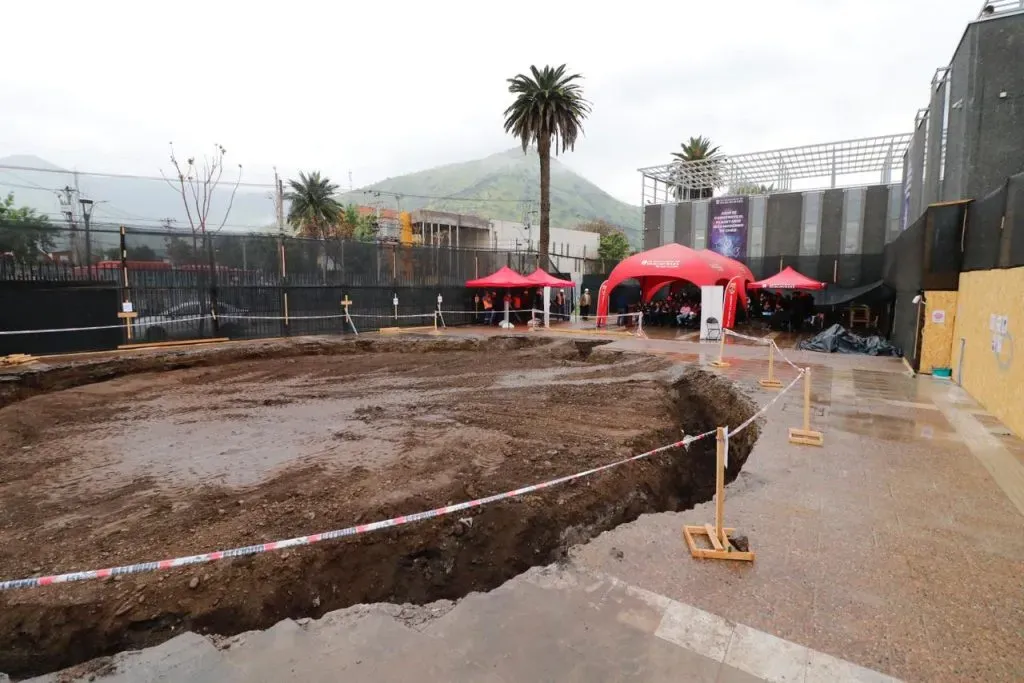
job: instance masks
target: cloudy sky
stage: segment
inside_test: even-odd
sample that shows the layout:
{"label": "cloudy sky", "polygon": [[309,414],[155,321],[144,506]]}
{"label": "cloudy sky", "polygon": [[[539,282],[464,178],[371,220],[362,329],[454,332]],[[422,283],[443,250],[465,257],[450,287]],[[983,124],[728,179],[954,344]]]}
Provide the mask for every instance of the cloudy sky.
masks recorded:
{"label": "cloudy sky", "polygon": [[275,164],[286,176],[300,169],[321,169],[346,187],[350,171],[357,187],[391,176],[502,151],[516,144],[502,130],[502,114],[509,101],[505,79],[533,64],[564,63],[582,74],[593,111],[585,136],[564,161],[614,195],[636,205],[641,200],[638,167],[662,163],[690,135],[708,135],[731,154],[910,130],[915,110],[926,105],[934,68],[948,63],[968,21],[976,17],[981,3],[975,0],[777,0],[596,2],[523,0],[510,4],[460,0],[290,3],[176,0],[170,3],[52,0],[5,5],[0,77],[0,156],[31,153],[68,168],[153,175],[166,166],[167,143],[199,154],[217,141],[245,168],[245,181],[267,181]]}

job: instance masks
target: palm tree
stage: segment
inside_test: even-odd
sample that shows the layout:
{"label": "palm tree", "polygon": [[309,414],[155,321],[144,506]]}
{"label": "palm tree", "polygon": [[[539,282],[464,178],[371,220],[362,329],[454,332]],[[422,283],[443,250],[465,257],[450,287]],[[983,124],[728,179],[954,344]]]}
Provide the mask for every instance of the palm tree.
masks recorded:
{"label": "palm tree", "polygon": [[[682,151],[671,153],[680,167],[689,162],[709,162],[702,164],[696,164],[692,167],[696,174],[692,172],[685,177],[680,177],[680,183],[673,189],[677,199],[681,200],[709,198],[713,196],[715,185],[719,183],[717,165],[715,161],[719,151],[719,146],[712,146],[711,139],[701,136],[689,138],[687,142],[681,144]],[[705,181],[696,187],[692,186],[694,181]],[[683,176],[683,169],[679,168],[679,175]]]}
{"label": "palm tree", "polygon": [[553,139],[556,154],[573,149],[578,136],[583,133],[583,122],[591,110],[591,105],[583,96],[582,86],[576,81],[583,77],[579,74],[567,74],[565,64],[556,67],[545,66],[541,69],[531,65],[529,74],[519,74],[508,80],[509,91],[516,98],[505,111],[504,129],[519,139],[525,154],[532,142],[536,144],[540,162],[540,207],[539,264],[542,269],[548,270],[550,231],[550,159]]}
{"label": "palm tree", "polygon": [[300,171],[299,180],[289,180],[290,191],[284,197],[290,201],[288,221],[297,234],[301,236],[326,239],[338,224],[343,207],[336,198],[338,187],[326,177],[322,177],[318,170],[307,175]]}

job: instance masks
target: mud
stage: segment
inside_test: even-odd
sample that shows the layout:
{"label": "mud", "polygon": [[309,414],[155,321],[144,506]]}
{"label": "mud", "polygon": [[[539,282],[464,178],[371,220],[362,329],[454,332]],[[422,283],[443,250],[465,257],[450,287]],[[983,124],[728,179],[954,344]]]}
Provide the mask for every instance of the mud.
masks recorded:
{"label": "mud", "polygon": [[[654,357],[622,355],[579,342],[509,337],[482,339],[412,338],[369,340],[299,339],[123,357],[68,358],[0,377],[0,576],[6,578],[115,565],[264,542],[405,514],[563,476],[679,439],[680,429],[690,434],[746,419],[756,408],[727,381],[690,366],[681,371]],[[562,558],[569,547],[648,512],[685,509],[712,497],[714,482],[714,443],[707,439],[684,451],[670,452],[574,483],[459,515],[315,546],[164,572],[0,594],[0,670],[17,677],[47,672],[121,650],[153,645],[188,630],[228,635],[363,602],[423,603],[491,589],[530,567]],[[756,424],[731,445],[729,479],[736,477],[757,436]]]}

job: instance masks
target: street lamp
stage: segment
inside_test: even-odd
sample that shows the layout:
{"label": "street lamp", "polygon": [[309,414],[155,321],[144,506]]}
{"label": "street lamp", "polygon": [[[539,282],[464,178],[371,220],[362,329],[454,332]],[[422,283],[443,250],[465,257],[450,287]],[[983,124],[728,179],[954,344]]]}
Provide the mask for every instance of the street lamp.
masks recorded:
{"label": "street lamp", "polygon": [[91,244],[90,221],[91,215],[94,205],[93,200],[83,198],[79,200],[80,204],[82,208],[85,231],[86,264],[89,269],[91,275],[92,259]]}

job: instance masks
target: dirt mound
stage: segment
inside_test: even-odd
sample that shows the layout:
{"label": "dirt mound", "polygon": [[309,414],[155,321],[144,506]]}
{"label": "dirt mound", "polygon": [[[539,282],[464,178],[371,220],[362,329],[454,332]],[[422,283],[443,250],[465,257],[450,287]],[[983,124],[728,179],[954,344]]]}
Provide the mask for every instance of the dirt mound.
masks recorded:
{"label": "dirt mound", "polygon": [[[570,474],[680,439],[680,428],[691,434],[746,419],[756,408],[726,380],[690,367],[671,384],[668,363],[651,357],[625,356],[567,342],[516,337],[454,340],[445,338],[361,340],[299,339],[62,364],[22,373],[2,385],[0,417],[0,537],[2,578],[115,565],[260,543],[426,510]],[[685,509],[710,498],[714,487],[714,442],[706,439],[685,450],[660,454],[583,480],[461,514],[320,545],[170,571],[0,594],[0,670],[17,676],[51,671],[119,650],[153,645],[186,630],[231,634],[365,602],[421,603],[491,589],[528,568],[563,557],[568,547],[647,512]],[[739,472],[757,435],[756,425],[731,445],[729,480]]]}

